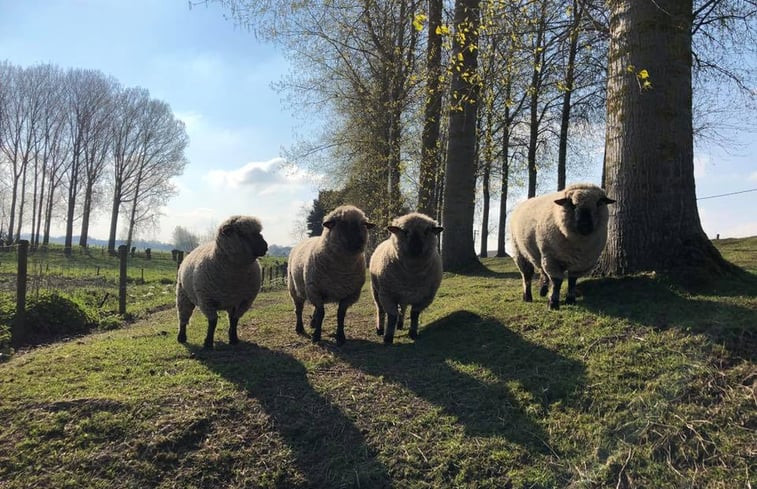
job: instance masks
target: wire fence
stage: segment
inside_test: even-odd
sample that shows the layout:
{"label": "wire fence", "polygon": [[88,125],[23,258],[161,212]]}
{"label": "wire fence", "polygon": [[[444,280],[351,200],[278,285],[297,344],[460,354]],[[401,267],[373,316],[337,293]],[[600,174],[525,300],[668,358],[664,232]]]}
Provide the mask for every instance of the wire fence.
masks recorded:
{"label": "wire fence", "polygon": [[[62,294],[80,299],[104,314],[121,315],[146,312],[172,306],[175,302],[176,272],[184,256],[183,252],[176,250],[172,252],[153,252],[149,249],[127,251],[125,246],[119,247],[119,253],[114,256],[103,248],[86,248],[71,250],[67,255],[61,247],[30,249],[28,241],[22,241],[9,246],[0,246],[0,298],[16,300],[15,315],[11,325],[11,341],[19,345],[27,328],[34,325],[24,325],[27,299],[35,299],[46,294]],[[285,262],[267,258],[262,260],[262,291],[278,290],[286,286],[287,266]]]}

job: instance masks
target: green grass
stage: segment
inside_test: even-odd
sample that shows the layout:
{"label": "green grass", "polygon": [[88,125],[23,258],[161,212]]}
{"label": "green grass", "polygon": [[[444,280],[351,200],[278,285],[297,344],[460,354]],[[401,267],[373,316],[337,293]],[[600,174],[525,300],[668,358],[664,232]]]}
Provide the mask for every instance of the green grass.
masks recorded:
{"label": "green grass", "polygon": [[[447,274],[435,302],[421,318],[420,338],[414,343],[400,330],[393,347],[385,347],[373,331],[373,309],[368,288],[347,316],[347,344],[339,349],[334,342],[335,310],[329,307],[320,346],[295,334],[292,307],[285,291],[264,291],[240,324],[241,345],[227,345],[225,316],[220,322],[214,351],[201,350],[206,322],[197,312],[188,328],[188,346],[176,343],[175,312],[162,310],[124,329],[100,333],[18,354],[0,367],[0,487],[262,487],[266,488],[353,487],[434,488],[438,487],[543,488],[740,488],[755,484],[755,412],[757,289],[753,281],[723,282],[714,290],[692,296],[656,275],[579,282],[579,304],[548,312],[543,298],[527,305],[520,300],[519,277],[510,259],[486,259],[487,273],[473,276]],[[757,239],[717,242],[725,257],[754,272],[757,258]]]}

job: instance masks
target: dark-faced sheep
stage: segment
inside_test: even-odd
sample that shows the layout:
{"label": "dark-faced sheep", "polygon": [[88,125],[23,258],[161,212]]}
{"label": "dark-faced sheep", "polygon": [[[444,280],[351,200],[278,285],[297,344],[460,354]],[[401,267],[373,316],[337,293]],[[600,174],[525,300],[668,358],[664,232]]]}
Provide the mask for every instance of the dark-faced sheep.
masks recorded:
{"label": "dark-faced sheep", "polygon": [[[384,344],[392,344],[396,325],[401,330],[405,308],[411,305],[411,323],[409,331],[409,337],[416,340],[418,332],[419,315],[433,300],[442,280],[442,262],[438,250],[438,235],[443,230],[431,217],[418,213],[412,213],[395,219],[387,229],[392,234],[389,238],[378,245],[371,258],[369,266],[373,296],[377,311],[376,328],[377,334],[384,336]],[[387,320],[386,330],[384,330],[385,315]]]}
{"label": "dark-faced sheep", "polygon": [[310,238],[296,245],[290,252],[288,264],[288,288],[295,307],[297,333],[304,334],[302,315],[305,302],[308,301],[315,307],[311,322],[313,343],[320,341],[322,324],[325,313],[324,304],[329,303],[338,303],[336,343],[341,346],[345,342],[344,325],[346,310],[359,299],[362,287],[365,281],[366,269],[364,252],[367,240],[368,230],[374,227],[361,210],[351,205],[339,207],[324,217],[322,235]]}
{"label": "dark-faced sheep", "polygon": [[568,288],[565,304],[575,304],[575,289],[577,278],[590,272],[595,266],[607,240],[608,204],[616,202],[608,197],[602,189],[592,184],[574,184],[561,191],[529,199],[516,207],[510,220],[510,228],[513,250],[513,258],[523,277],[523,299],[528,302],[532,301],[531,283],[535,268],[539,270],[542,276],[541,296],[547,295],[548,289],[547,278],[552,286],[552,293],[547,304],[550,309],[559,309],[559,298],[561,285],[566,272],[568,276]]}
{"label": "dark-faced sheep", "polygon": [[262,226],[256,218],[245,216],[233,216],[221,224],[214,241],[201,245],[188,254],[179,267],[176,290],[176,303],[179,320],[178,342],[183,343],[187,341],[186,326],[195,307],[199,308],[207,318],[208,325],[204,348],[212,348],[219,310],[228,311],[229,321],[229,344],[238,344],[237,324],[240,318],[250,307],[261,288],[261,271],[257,258],[266,255],[267,245],[261,234]]}

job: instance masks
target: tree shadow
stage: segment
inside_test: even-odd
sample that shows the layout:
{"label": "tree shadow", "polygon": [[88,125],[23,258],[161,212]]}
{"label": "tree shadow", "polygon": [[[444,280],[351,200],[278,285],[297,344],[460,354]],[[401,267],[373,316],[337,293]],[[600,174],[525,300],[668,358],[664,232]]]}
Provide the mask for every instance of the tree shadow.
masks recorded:
{"label": "tree shadow", "polygon": [[584,381],[584,365],[523,339],[496,320],[486,319],[467,311],[457,311],[423,328],[416,343],[403,343],[387,347],[377,342],[352,339],[344,348],[333,350],[345,361],[370,375],[379,376],[403,386],[457,418],[469,435],[498,436],[541,453],[548,449],[546,431],[536,422],[554,402],[567,401]]}
{"label": "tree shadow", "polygon": [[281,436],[292,452],[295,464],[307,480],[304,484],[298,484],[290,480],[280,481],[280,487],[338,487],[358,485],[380,488],[391,487],[391,482],[385,466],[377,460],[373,449],[367,445],[363,436],[351,420],[346,417],[340,409],[332,404],[313,389],[307,379],[305,367],[294,357],[246,342],[241,340],[236,346],[210,351],[205,350],[193,345],[187,345],[197,358],[213,371],[245,390],[249,396],[258,400],[270,418],[274,428]]}
{"label": "tree shadow", "polygon": [[[659,329],[677,328],[689,332],[703,334],[711,338],[714,343],[723,345],[733,356],[754,362],[757,357],[757,312],[750,308],[721,301],[717,302],[696,298],[689,298],[676,292],[672,286],[658,279],[647,276],[627,277],[589,280],[580,284],[584,297],[582,304],[592,312],[630,320],[649,325]],[[744,295],[745,289],[739,289],[737,283],[734,290],[729,286],[724,289],[730,292],[724,294],[719,290],[710,292],[715,299],[719,296]],[[747,295],[754,295],[755,289],[747,290]]]}

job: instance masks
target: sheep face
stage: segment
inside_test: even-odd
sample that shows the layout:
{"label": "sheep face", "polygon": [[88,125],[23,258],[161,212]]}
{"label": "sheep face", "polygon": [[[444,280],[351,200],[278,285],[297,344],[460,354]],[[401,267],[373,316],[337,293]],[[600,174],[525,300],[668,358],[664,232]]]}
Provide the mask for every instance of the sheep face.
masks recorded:
{"label": "sheep face", "polygon": [[560,207],[561,218],[558,222],[566,231],[586,236],[590,235],[607,223],[608,217],[607,205],[616,202],[607,197],[599,187],[571,189],[570,186],[565,192],[565,197],[555,200],[555,204]]}
{"label": "sheep face", "polygon": [[412,215],[397,219],[386,229],[393,234],[393,239],[396,247],[401,255],[412,257],[426,256],[436,249],[438,242],[437,238],[443,228],[439,226],[431,219],[422,215]]}
{"label": "sheep face", "polygon": [[373,228],[375,224],[369,222],[361,210],[352,206],[340,206],[324,218],[323,225],[325,229],[324,233],[324,237],[328,242],[341,249],[349,253],[359,253],[364,251],[367,242],[368,230]]}
{"label": "sheep face", "polygon": [[217,242],[221,243],[224,241],[235,241],[254,258],[263,256],[267,253],[268,247],[267,243],[260,233],[262,228],[258,220],[254,218],[243,216],[234,216],[223,223],[219,228]]}

